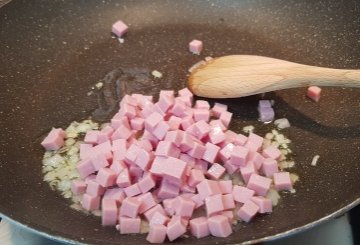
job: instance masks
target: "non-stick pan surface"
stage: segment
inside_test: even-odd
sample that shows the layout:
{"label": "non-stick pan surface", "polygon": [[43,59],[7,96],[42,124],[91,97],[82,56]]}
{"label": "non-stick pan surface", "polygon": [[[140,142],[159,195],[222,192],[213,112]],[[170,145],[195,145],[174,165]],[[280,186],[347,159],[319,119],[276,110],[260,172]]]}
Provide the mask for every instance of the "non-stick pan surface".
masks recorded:
{"label": "non-stick pan surface", "polygon": [[[111,71],[118,68],[143,68],[161,71],[165,76],[153,85],[136,87],[127,92],[155,93],[162,89],[179,89],[185,85],[187,70],[192,64],[207,56],[219,56],[233,54],[252,54],[273,57],[306,64],[338,68],[360,69],[360,6],[358,1],[143,1],[26,1],[14,0],[0,9],[0,49],[1,53],[0,78],[0,129],[0,211],[2,215],[55,238],[88,243],[132,244],[145,242],[144,235],[121,235],[113,228],[101,228],[99,218],[84,215],[69,208],[69,203],[42,181],[41,162],[43,151],[38,141],[52,126],[65,127],[74,120],[86,119],[97,106],[96,98],[86,95],[93,85]],[[276,118],[287,117],[293,126],[283,132],[293,141],[292,148],[295,153],[296,167],[291,171],[299,174],[301,180],[295,185],[296,194],[283,194],[280,202],[271,215],[256,217],[252,223],[238,225],[230,237],[223,239],[211,237],[198,240],[194,238],[180,239],[179,242],[197,244],[224,243],[237,243],[249,241],[260,241],[276,235],[281,236],[313,225],[342,213],[360,203],[360,89],[324,88],[320,103],[314,103],[305,97],[305,87],[266,94],[265,98],[275,99]],[[258,95],[240,99],[222,100],[234,114],[233,130],[240,131],[244,125],[253,124],[260,135],[271,129],[271,124],[265,125],[257,122],[256,107]],[[122,45],[110,35],[111,24],[119,19],[129,24],[130,30]],[[187,50],[188,42],[194,39],[204,40],[205,48],[201,56],[191,55]],[[317,167],[309,166],[315,154],[321,155]]]}

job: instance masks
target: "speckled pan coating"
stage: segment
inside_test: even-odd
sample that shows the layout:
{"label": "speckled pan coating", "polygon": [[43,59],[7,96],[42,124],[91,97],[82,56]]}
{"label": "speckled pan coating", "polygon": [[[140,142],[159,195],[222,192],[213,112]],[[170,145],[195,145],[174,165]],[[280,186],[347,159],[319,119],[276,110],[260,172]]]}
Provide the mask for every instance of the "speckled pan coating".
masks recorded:
{"label": "speckled pan coating", "polygon": [[[127,90],[123,92],[155,93],[161,89],[178,89],[184,86],[186,79],[186,70],[202,57],[235,54],[252,54],[268,56],[306,64],[340,68],[360,68],[360,6],[359,1],[209,1],[37,1],[15,0],[0,8],[0,129],[0,214],[57,239],[100,244],[140,244],[145,242],[145,235],[121,235],[113,228],[103,228],[99,218],[84,215],[69,208],[69,203],[42,181],[41,160],[43,152],[38,140],[53,126],[66,127],[71,121],[85,119],[96,107],[96,98],[86,95],[90,88],[109,72],[119,67],[156,69],[164,75],[161,80]],[[320,102],[316,103],[306,98],[306,87],[266,94],[265,98],[274,99],[277,119],[286,116],[293,126],[283,132],[295,142],[292,146],[297,164],[295,170],[300,176],[301,182],[295,185],[297,192],[293,195],[284,194],[279,205],[273,214],[256,217],[252,223],[238,225],[235,232],[229,238],[180,239],[179,242],[196,244],[233,243],[260,241],[288,234],[314,225],[344,212],[360,202],[360,90],[324,88]],[[257,122],[257,107],[258,95],[246,98],[217,101],[228,104],[230,111],[234,113],[232,129],[238,131],[245,125],[254,124],[261,135],[269,130],[269,126]],[[110,38],[111,25],[119,18],[131,27],[122,45],[117,39]],[[194,39],[204,40],[204,50],[199,57],[188,52],[188,42]],[[309,165],[315,154],[321,155],[316,167]]]}

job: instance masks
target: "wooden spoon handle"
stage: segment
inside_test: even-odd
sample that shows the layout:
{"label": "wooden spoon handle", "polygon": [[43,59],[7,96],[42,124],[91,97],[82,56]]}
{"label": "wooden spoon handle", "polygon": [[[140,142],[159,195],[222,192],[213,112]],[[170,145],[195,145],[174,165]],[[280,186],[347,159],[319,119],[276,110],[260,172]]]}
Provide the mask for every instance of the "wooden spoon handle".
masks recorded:
{"label": "wooden spoon handle", "polygon": [[195,70],[189,77],[189,87],[196,95],[205,97],[218,98],[232,98],[244,96],[278,90],[299,87],[304,87],[312,85],[325,86],[360,87],[360,70],[353,70],[335,69],[311,66],[270,58],[257,56],[237,55],[216,58]]}

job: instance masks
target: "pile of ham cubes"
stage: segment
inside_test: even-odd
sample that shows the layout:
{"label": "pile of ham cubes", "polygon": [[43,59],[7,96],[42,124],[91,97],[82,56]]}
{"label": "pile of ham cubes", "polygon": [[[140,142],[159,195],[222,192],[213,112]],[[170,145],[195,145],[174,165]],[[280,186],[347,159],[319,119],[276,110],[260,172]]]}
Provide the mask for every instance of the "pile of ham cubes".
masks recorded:
{"label": "pile of ham cubes", "polygon": [[[232,233],[232,223],[238,219],[248,222],[258,213],[272,213],[272,202],[266,196],[272,184],[277,190],[292,190],[292,184],[288,172],[279,172],[277,161],[281,153],[275,146],[262,149],[263,138],[253,133],[246,136],[227,129],[230,123],[232,116],[225,105],[217,103],[211,108],[207,101],[197,100],[193,107],[193,94],[186,88],[178,91],[178,97],[171,91],[160,91],[159,100],[154,104],[152,97],[139,94],[127,95],[122,99],[118,113],[111,119],[111,123],[100,130],[88,131],[80,148],[80,161],[77,165],[77,169],[82,179],[74,180],[72,184],[72,190],[75,195],[82,195],[81,205],[88,211],[101,209],[103,226],[116,226],[121,234],[140,233],[141,218],[150,223],[147,239],[150,243],[161,243],[167,238],[172,241],[180,237],[190,230],[191,234],[198,238],[207,236],[226,237]],[[56,149],[62,144],[64,135],[61,130],[53,129],[44,141],[43,146],[47,149]],[[245,186],[234,185],[232,181],[222,179],[225,173],[231,175],[237,172],[242,176]],[[192,215],[201,209],[206,209],[202,216]]]}

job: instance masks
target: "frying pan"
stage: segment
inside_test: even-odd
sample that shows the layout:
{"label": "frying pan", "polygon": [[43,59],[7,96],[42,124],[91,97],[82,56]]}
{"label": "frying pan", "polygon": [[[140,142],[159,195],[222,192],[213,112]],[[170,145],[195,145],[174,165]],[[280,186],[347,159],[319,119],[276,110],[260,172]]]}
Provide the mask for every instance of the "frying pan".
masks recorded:
{"label": "frying pan", "polygon": [[[53,126],[64,128],[74,120],[87,119],[98,106],[96,97],[86,95],[91,87],[112,70],[122,68],[130,69],[135,68],[161,71],[165,77],[147,85],[125,86],[123,93],[132,92],[154,94],[161,89],[178,89],[185,86],[187,69],[193,64],[206,56],[219,56],[233,54],[252,54],[272,57],[305,64],[337,68],[360,69],[360,4],[355,1],[148,1],[35,1],[15,0],[0,8],[1,33],[0,97],[1,133],[0,142],[0,216],[10,219],[51,238],[71,242],[122,244],[144,243],[144,235],[121,235],[113,228],[101,227],[99,218],[84,215],[69,208],[69,203],[42,181],[41,162],[43,151],[38,142]],[[295,186],[297,192],[293,194],[283,194],[280,202],[271,215],[258,216],[249,224],[239,224],[232,235],[224,239],[210,237],[198,240],[194,238],[179,239],[179,242],[197,244],[234,243],[253,243],[281,237],[313,226],[342,214],[360,202],[360,89],[323,88],[321,102],[315,103],[305,98],[305,88],[267,93],[264,98],[275,99],[276,118],[287,117],[293,126],[283,131],[294,142],[291,146],[295,154],[296,167],[291,170],[300,176],[300,181]],[[239,132],[245,125],[254,125],[259,135],[271,130],[271,124],[265,125],[257,122],[256,107],[259,95],[244,98],[216,101],[227,104],[235,116],[231,129]],[[122,45],[110,35],[111,24],[119,19],[129,24],[130,30]],[[191,55],[187,50],[187,43],[193,39],[204,40],[205,48],[201,56]],[[310,166],[311,159],[316,154],[321,155],[317,167]]]}

